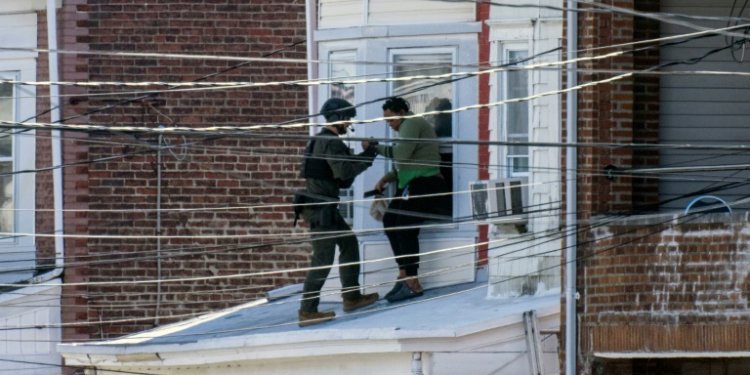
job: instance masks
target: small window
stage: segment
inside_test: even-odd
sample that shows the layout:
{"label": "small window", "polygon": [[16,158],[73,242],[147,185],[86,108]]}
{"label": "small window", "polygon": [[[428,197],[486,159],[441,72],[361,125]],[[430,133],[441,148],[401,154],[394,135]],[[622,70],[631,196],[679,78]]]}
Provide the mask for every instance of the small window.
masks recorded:
{"label": "small window", "polygon": [[[0,232],[11,233],[15,231],[14,215],[13,176],[0,177]],[[15,108],[13,91],[15,86],[6,82],[0,85],[0,120],[5,121],[14,121]],[[5,174],[12,172],[14,168],[13,161],[13,137],[5,132],[0,132],[0,173]]]}
{"label": "small window", "polygon": [[[505,104],[502,126],[505,141],[512,142],[527,143],[529,139],[529,101]],[[525,145],[512,145],[507,147],[505,161],[507,177],[516,177],[529,175],[529,147]],[[527,70],[510,70],[505,72],[502,86],[505,100],[529,96],[529,74]],[[517,62],[528,58],[528,50],[507,50],[505,58],[509,62]]]}
{"label": "small window", "polygon": [[[330,53],[329,56],[329,79],[334,80],[346,80],[350,79],[356,75],[357,68],[354,62],[356,61],[356,51],[336,51]],[[354,215],[353,210],[354,188],[341,189],[340,194],[340,199],[339,210],[342,216],[348,224],[352,225]],[[330,86],[329,97],[345,99],[351,103],[355,104],[355,85],[351,84],[334,84]],[[351,142],[344,142],[352,149],[354,148]]]}

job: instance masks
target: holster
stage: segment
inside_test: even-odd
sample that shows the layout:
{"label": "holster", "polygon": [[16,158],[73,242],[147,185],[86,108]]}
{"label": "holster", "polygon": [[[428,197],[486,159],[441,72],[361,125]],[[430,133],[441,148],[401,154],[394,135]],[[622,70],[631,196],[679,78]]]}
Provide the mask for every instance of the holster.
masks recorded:
{"label": "holster", "polygon": [[294,192],[293,199],[293,208],[295,213],[293,226],[296,226],[298,220],[300,215],[301,215],[304,208],[303,204],[307,203],[305,192],[304,190],[299,190]]}
{"label": "holster", "polygon": [[[307,208],[315,211],[317,223],[314,223],[319,226],[332,226],[335,222],[335,216],[338,210],[338,199],[310,193],[305,190],[299,190],[294,192],[293,200],[295,217],[293,225],[295,226],[304,209]],[[306,206],[306,204],[310,204],[312,203],[328,203],[311,206]]]}
{"label": "holster", "polygon": [[321,227],[329,227],[333,226],[335,222],[336,216],[338,214],[338,210],[337,203],[331,202],[332,203],[319,207],[318,212],[318,221],[319,219],[318,225]]}

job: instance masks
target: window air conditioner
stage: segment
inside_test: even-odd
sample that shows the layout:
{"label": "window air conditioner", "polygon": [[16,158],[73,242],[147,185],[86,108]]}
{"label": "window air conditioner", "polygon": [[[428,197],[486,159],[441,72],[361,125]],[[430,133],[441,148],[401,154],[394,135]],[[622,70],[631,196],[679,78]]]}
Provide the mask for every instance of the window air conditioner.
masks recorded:
{"label": "window air conditioner", "polygon": [[509,222],[525,221],[524,208],[524,196],[525,182],[521,179],[502,179],[498,180],[489,180],[475,181],[470,183],[470,190],[473,216],[474,220],[510,219]]}

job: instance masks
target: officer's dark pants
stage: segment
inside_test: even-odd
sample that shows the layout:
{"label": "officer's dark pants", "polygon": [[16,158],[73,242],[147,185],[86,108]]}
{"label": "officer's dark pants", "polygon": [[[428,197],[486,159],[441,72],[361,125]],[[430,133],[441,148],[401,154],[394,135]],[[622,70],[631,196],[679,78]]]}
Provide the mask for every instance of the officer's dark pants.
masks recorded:
{"label": "officer's dark pants", "polygon": [[[318,311],[320,291],[326,280],[334,260],[336,244],[338,245],[340,254],[339,259],[339,271],[342,287],[343,285],[342,296],[345,300],[361,296],[359,289],[360,260],[357,239],[349,226],[340,215],[337,209],[330,210],[325,224],[320,224],[321,209],[312,209],[305,213],[305,217],[310,225],[313,251],[311,258],[311,268],[322,267],[321,269],[313,269],[308,272],[303,289],[303,298],[301,302],[301,310],[308,312],[314,312]],[[349,263],[355,264],[342,266]],[[339,231],[344,233],[334,233]]]}
{"label": "officer's dark pants", "polygon": [[[447,195],[436,197],[419,197],[423,195],[427,195],[439,193],[444,193],[448,191],[446,183],[441,176],[415,178],[409,182],[408,187],[409,195],[408,199],[396,199],[392,200],[383,218],[383,224],[399,268],[405,272],[407,276],[417,276],[419,265],[419,236],[420,230],[418,226],[431,218],[424,214],[444,214],[450,211],[451,197]],[[404,189],[398,189],[396,197],[402,197]],[[397,227],[413,227],[417,228],[403,229]]]}

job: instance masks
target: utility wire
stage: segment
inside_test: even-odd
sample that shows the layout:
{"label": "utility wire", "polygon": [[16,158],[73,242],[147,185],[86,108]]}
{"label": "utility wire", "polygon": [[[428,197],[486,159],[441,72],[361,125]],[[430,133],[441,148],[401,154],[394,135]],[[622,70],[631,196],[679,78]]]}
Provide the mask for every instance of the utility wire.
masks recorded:
{"label": "utility wire", "polygon": [[[650,225],[658,229],[630,240],[616,244],[606,248],[597,250],[586,256],[577,258],[573,260],[566,260],[565,264],[573,262],[578,262],[610,251],[621,247],[627,244],[638,241],[660,232],[662,230],[661,226],[670,224],[688,217],[693,217],[693,220],[706,214],[701,212],[694,213],[682,214],[677,217],[671,216],[666,220],[656,225]],[[481,288],[485,288],[489,285],[482,285],[461,291],[426,299],[417,300],[410,303],[401,304],[359,312],[349,313],[348,316],[371,313],[375,311],[388,310],[419,303],[424,303],[436,299],[441,299],[449,297],[453,295],[465,293]],[[171,334],[170,337],[192,337],[204,335],[224,334],[234,332],[245,332],[262,328],[271,328],[268,326],[261,327],[250,327],[239,329],[214,331],[202,333],[178,334]],[[562,264],[544,268],[531,273],[488,283],[491,285],[509,281],[521,277],[526,277],[562,267]],[[558,252],[562,250],[556,249],[554,250],[546,251],[523,257],[516,258],[510,261],[533,256],[539,256],[551,252]],[[298,300],[281,300],[270,304],[298,303]],[[642,228],[636,227],[625,234],[638,232]],[[582,244],[594,243],[602,239],[591,239]],[[140,334],[139,339],[147,339],[150,337]],[[281,325],[296,324],[296,320],[292,322],[279,324]],[[264,304],[253,306],[247,308],[258,308],[264,306]],[[12,330],[23,329],[17,327],[7,329]],[[614,234],[609,237],[613,238]],[[157,336],[151,338],[157,338]]]}
{"label": "utility wire", "polygon": [[[109,321],[115,323],[120,323],[128,321],[150,320],[154,318],[152,317],[150,318],[140,318],[123,320],[123,319],[115,321]],[[435,273],[448,272],[459,267],[463,267],[467,265],[460,265],[462,266],[443,268],[445,269],[435,271]],[[589,228],[579,228],[575,229],[577,233],[581,233],[584,231],[592,230]],[[498,257],[506,256],[512,253],[524,250],[525,249],[518,249],[506,254],[500,255]],[[671,217],[663,223],[669,223],[676,219],[673,217]],[[529,255],[529,257],[534,256],[538,256],[544,254],[548,252],[545,252]],[[609,222],[605,224],[599,223],[599,225],[608,225],[612,222]],[[711,208],[706,208],[703,212],[707,212]],[[549,268],[553,269],[560,266],[554,266]],[[16,329],[20,329],[18,328],[7,328],[11,330]],[[451,248],[452,250],[460,248],[462,247],[458,247],[456,248]],[[692,214],[686,214],[684,216],[694,215]],[[188,316],[191,314],[184,314],[183,316]],[[746,198],[743,200],[750,200],[750,198]],[[79,323],[83,325],[88,325],[85,323]],[[632,231],[634,232],[638,230],[637,228]],[[600,239],[594,239],[593,241],[597,241]],[[473,263],[470,263],[469,265],[473,266]],[[538,270],[537,272],[542,272],[542,270]],[[430,274],[422,275],[423,276],[427,276]],[[530,247],[534,247],[533,243]],[[550,250],[553,251],[560,251],[558,250]],[[171,316],[172,319],[176,316]],[[75,324],[80,324],[78,323],[72,323]],[[604,250],[609,250],[612,248]],[[92,323],[97,323],[96,321]],[[490,242],[492,241],[488,241],[488,243]],[[291,301],[296,302],[297,301]],[[335,294],[337,293],[332,293]]]}

